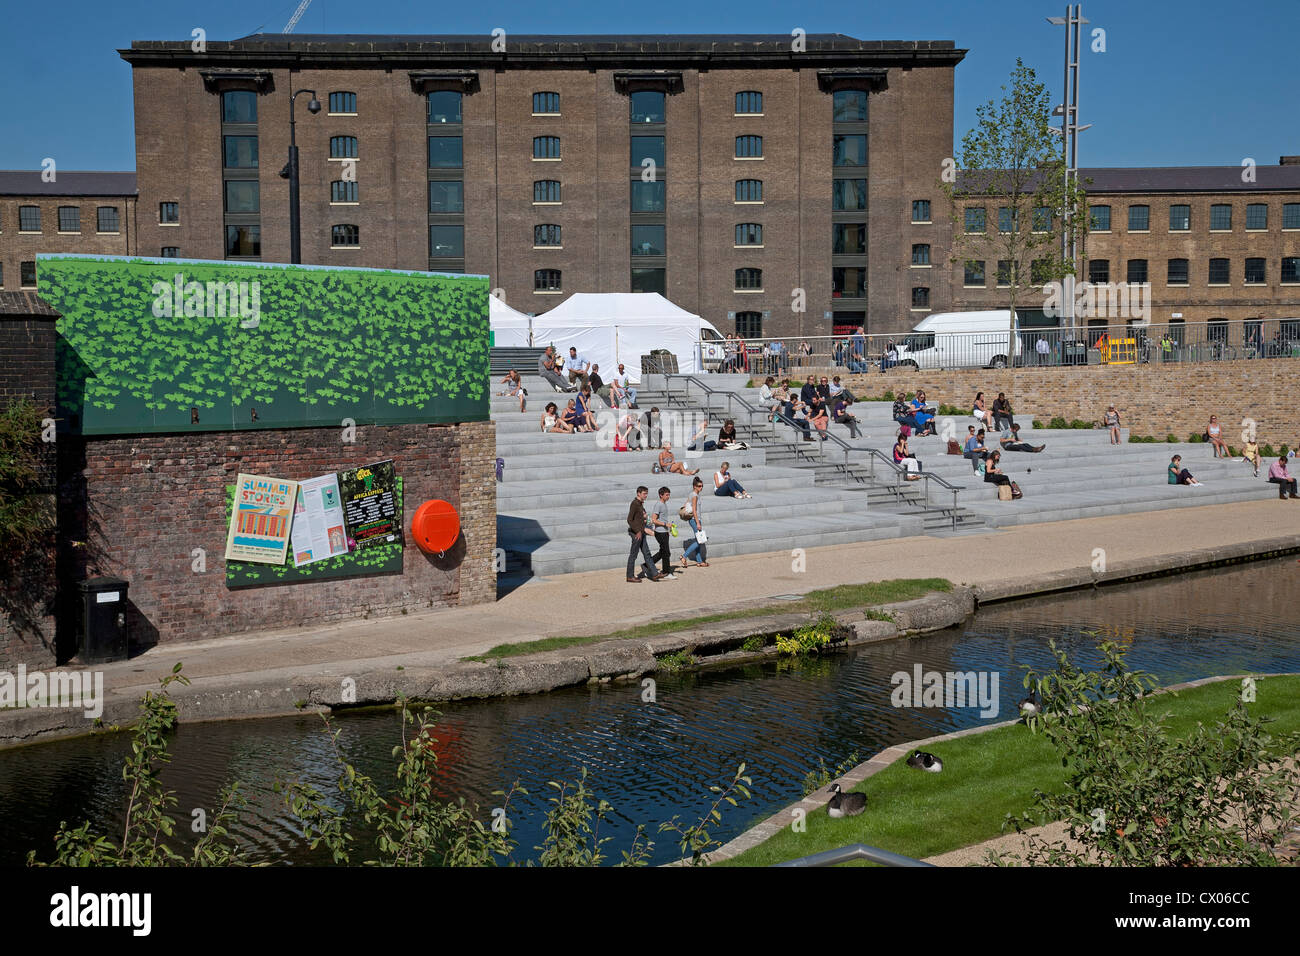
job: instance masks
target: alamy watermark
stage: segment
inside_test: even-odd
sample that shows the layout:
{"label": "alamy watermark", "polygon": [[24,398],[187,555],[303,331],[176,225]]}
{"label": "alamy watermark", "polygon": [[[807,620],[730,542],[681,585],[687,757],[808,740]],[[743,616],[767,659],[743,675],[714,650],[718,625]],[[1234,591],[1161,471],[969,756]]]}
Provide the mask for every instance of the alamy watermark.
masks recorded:
{"label": "alamy watermark", "polygon": [[1067,302],[1073,302],[1075,316],[1149,321],[1151,312],[1151,283],[1094,283],[1086,281],[1079,282],[1072,276],[1066,276],[1064,280],[1045,283],[1041,288],[1045,297],[1043,312],[1048,317],[1056,317],[1064,314],[1064,307]]}
{"label": "alamy watermark", "polygon": [[916,663],[912,672],[898,671],[891,676],[891,702],[894,707],[941,708],[979,708],[980,718],[996,718],[999,712],[999,673],[995,671],[950,672],[924,671],[922,664]]}
{"label": "alamy watermark", "polygon": [[76,671],[60,670],[49,672],[36,670],[28,671],[25,665],[20,664],[16,672],[0,671],[0,708],[42,707],[47,708],[83,708],[85,718],[94,719],[102,716],[104,703],[103,690],[103,671]]}
{"label": "alamy watermark", "polygon": [[150,289],[155,298],[151,312],[155,318],[194,318],[198,317],[217,318],[238,317],[243,328],[256,328],[260,321],[260,281],[203,282],[195,281],[186,282],[184,273],[177,273],[172,282],[155,281]]}

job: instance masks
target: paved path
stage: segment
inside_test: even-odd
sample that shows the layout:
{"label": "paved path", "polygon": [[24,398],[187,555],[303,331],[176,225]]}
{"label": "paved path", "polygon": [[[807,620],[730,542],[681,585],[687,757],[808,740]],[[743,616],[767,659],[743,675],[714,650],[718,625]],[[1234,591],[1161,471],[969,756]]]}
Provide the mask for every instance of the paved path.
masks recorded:
{"label": "paved path", "polygon": [[417,656],[426,665],[479,653],[497,644],[555,635],[598,634],[649,620],[707,614],[720,606],[837,585],[895,578],[940,577],[979,588],[986,599],[1043,588],[1044,576],[1072,572],[1077,586],[1080,574],[1089,574],[1101,548],[1111,573],[1129,567],[1179,566],[1186,553],[1270,541],[1276,546],[1300,543],[1300,502],[1271,500],[1030,525],[965,536],[896,539],[807,550],[805,572],[793,572],[790,552],[738,556],[683,573],[673,582],[627,584],[621,569],[532,580],[493,605],[445,609],[367,621],[238,635],[201,642],[161,645],[129,661],[104,666],[106,685],[123,692],[131,685],[150,685],[179,659],[192,679],[255,672],[276,668],[310,669],[340,662],[401,663],[402,656]]}

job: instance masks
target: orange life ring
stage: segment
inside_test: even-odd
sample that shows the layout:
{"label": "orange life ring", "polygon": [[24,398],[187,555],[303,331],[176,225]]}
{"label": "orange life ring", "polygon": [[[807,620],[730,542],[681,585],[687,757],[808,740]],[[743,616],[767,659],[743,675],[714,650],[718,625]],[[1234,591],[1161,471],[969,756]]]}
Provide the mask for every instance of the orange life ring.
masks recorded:
{"label": "orange life ring", "polygon": [[460,525],[458,513],[448,502],[436,499],[427,501],[420,505],[414,514],[411,527],[411,534],[419,548],[427,554],[439,555],[444,553],[453,546],[460,534]]}

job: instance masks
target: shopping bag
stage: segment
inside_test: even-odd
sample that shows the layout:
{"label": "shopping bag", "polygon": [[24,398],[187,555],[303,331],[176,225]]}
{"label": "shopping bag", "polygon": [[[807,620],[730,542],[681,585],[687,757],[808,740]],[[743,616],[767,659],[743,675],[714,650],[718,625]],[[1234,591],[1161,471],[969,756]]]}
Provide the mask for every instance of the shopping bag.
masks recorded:
{"label": "shopping bag", "polygon": [[1013,496],[1011,486],[1007,484],[1002,484],[998,486],[998,499],[1001,501],[1011,501]]}
{"label": "shopping bag", "polygon": [[708,539],[704,529],[701,529],[696,532],[696,541],[700,544],[706,544]]}

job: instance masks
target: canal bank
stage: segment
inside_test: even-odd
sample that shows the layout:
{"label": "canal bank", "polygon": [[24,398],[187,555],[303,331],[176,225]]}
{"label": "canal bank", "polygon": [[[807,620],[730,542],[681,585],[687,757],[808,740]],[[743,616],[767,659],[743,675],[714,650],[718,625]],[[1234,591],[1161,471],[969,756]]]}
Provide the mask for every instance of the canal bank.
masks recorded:
{"label": "canal bank", "polygon": [[[228,638],[177,647],[159,646],[131,660],[104,666],[103,724],[125,724],[134,717],[139,698],[180,660],[193,684],[174,693],[185,721],[294,714],[306,708],[387,702],[399,695],[437,699],[534,693],[587,682],[642,676],[659,666],[654,657],[679,650],[726,651],[749,635],[789,629],[807,621],[807,615],[782,614],[717,623],[652,639],[602,643],[487,663],[462,661],[499,644],[564,635],[601,635],[643,622],[724,613],[827,587],[900,577],[945,577],[957,586],[951,594],[931,596],[914,607],[885,608],[895,621],[869,620],[863,611],[836,615],[854,627],[856,641],[883,640],[957,624],[981,604],[1255,560],[1300,552],[1300,508],[1270,501],[1034,525],[977,535],[885,541],[734,558],[663,583],[630,585],[605,572],[533,581],[493,605]],[[0,747],[87,732],[94,724],[80,709],[0,709]]]}

